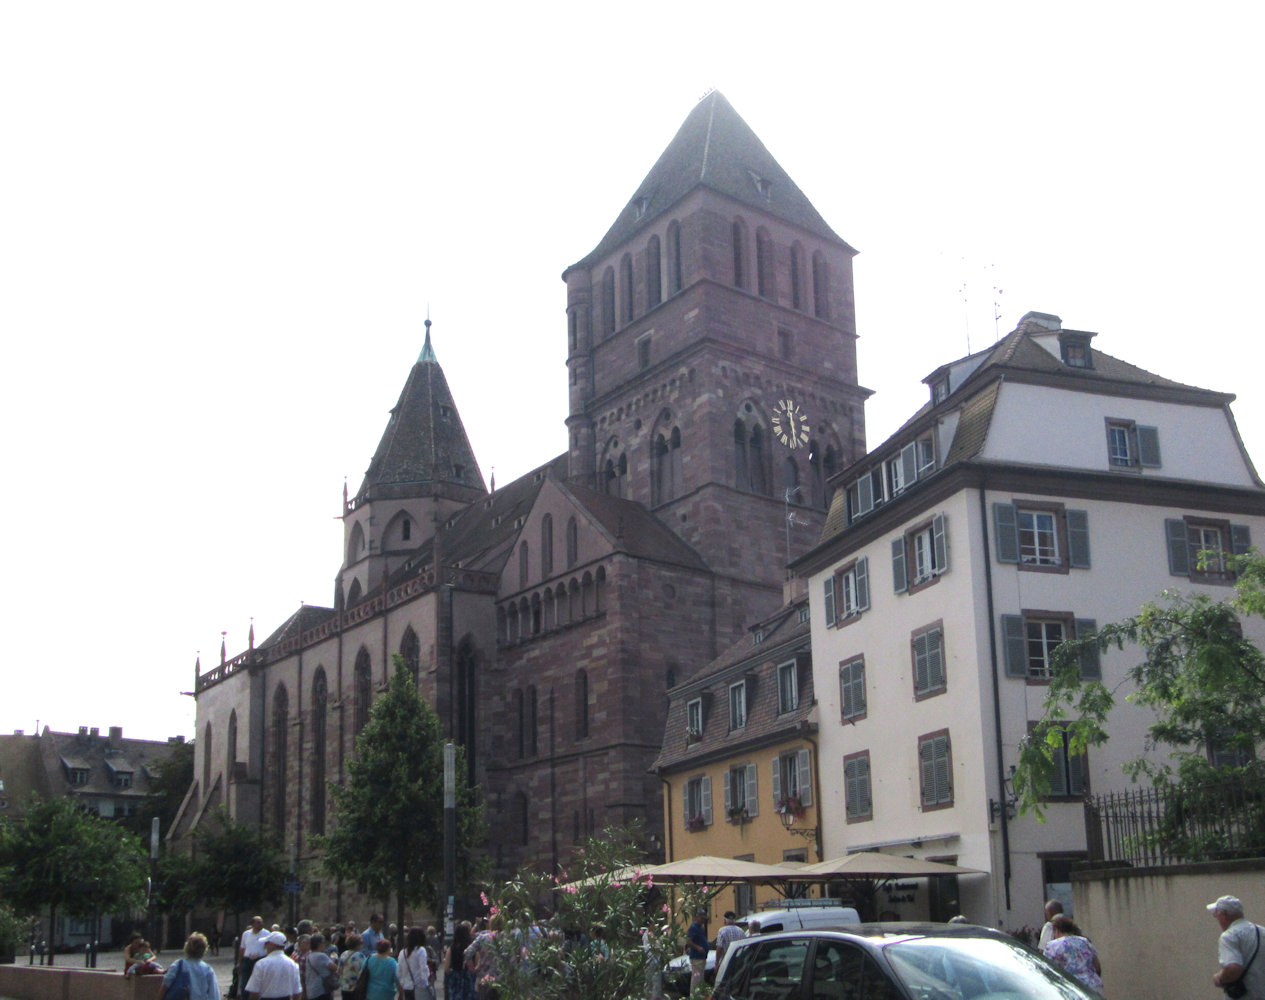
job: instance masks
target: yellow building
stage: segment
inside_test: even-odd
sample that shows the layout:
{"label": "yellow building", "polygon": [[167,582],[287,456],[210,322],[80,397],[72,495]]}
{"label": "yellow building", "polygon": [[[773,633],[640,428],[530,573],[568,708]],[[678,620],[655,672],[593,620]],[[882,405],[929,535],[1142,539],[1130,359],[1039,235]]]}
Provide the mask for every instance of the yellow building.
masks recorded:
{"label": "yellow building", "polygon": [[[817,708],[813,688],[808,597],[799,593],[772,616],[751,627],[749,637],[669,691],[669,706],[662,748],[653,768],[663,781],[666,856],[669,862],[702,854],[765,863],[821,861],[818,816],[821,786],[817,758]],[[720,892],[712,901],[713,920],[730,908],[740,916],[779,896],[773,888],[747,885]]]}

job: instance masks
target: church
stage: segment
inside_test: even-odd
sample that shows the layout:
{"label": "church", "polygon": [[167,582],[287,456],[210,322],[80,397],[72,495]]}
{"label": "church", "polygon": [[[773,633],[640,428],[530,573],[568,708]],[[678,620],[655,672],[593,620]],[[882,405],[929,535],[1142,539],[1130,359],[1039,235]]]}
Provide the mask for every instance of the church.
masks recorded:
{"label": "church", "polygon": [[495,876],[565,864],[579,841],[608,825],[641,820],[651,832],[663,830],[663,784],[651,770],[663,737],[669,692],[786,603],[787,564],[816,544],[830,503],[828,479],[866,453],[863,404],[868,392],[857,383],[852,248],[836,234],[723,96],[715,90],[698,102],[597,246],[566,269],[567,451],[514,482],[489,491],[461,422],[460,403],[449,389],[429,328],[358,490],[343,499],[344,546],[331,607],[303,606],[259,643],[197,674],[196,774],[172,837],[186,837],[220,805],[237,819],[272,830],[299,866],[303,912],[342,917],[367,905],[352,885],[323,881],[311,839],[331,823],[327,783],[344,781],[358,734],[399,653],[450,736],[465,747],[470,780],[482,789],[490,833],[487,848]]}

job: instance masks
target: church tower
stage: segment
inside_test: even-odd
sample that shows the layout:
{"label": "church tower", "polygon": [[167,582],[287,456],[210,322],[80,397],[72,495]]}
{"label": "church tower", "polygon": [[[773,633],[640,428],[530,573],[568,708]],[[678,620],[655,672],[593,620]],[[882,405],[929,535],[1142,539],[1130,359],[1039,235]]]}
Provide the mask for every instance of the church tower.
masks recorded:
{"label": "church tower", "polygon": [[869,392],[857,386],[852,250],[829,226],[725,98],[714,90],[696,106],[598,246],[564,273],[568,294],[569,454],[572,479],[602,492],[641,502],[700,553],[721,577],[758,584],[734,607],[735,622],[776,606],[787,559],[816,542],[829,501],[827,479],[865,450],[863,402]]}
{"label": "church tower", "polygon": [[336,585],[336,606],[349,607],[380,584],[392,568],[434,536],[435,526],[470,503],[486,495],[487,490],[442,369],[431,346],[430,322],[427,318],[425,343],[394,408],[360,487],[353,498],[344,497],[344,560]]}

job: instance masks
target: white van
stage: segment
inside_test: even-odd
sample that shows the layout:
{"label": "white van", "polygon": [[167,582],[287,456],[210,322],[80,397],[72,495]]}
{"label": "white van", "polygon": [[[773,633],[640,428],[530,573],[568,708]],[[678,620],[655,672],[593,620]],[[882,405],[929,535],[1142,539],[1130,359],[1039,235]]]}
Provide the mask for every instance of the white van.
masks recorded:
{"label": "white van", "polygon": [[750,921],[759,921],[760,933],[771,933],[784,930],[827,927],[838,927],[861,924],[858,911],[854,907],[841,905],[836,900],[813,900],[789,901],[792,905],[785,908],[755,911],[740,918],[737,923],[747,929]]}

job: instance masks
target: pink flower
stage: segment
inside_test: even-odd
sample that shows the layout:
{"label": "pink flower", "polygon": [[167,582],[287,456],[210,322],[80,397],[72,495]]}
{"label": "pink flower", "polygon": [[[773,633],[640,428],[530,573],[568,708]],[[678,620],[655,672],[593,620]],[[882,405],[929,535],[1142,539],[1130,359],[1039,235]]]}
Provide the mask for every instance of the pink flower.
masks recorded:
{"label": "pink flower", "polygon": [[578,893],[578,888],[572,885],[568,885],[563,887],[568,892],[572,894]]}
{"label": "pink flower", "polygon": [[485,906],[489,905],[489,900],[485,892],[481,892],[480,897],[482,902]]}
{"label": "pink flower", "polygon": [[662,906],[662,912],[667,913],[671,912],[669,904],[665,903]]}
{"label": "pink flower", "polygon": [[490,908],[490,915],[496,915],[499,911],[499,907],[492,905]]}

